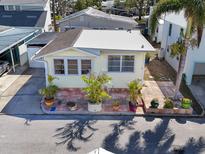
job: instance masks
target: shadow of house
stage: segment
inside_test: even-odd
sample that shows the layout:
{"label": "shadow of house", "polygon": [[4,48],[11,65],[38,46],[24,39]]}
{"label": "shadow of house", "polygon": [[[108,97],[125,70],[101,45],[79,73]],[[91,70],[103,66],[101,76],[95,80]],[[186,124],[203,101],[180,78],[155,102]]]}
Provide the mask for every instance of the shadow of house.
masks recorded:
{"label": "shadow of house", "polygon": [[38,92],[39,88],[45,87],[44,69],[29,69],[25,72],[15,80],[16,81],[10,85],[4,92],[1,96],[1,103],[5,104],[5,105],[1,112],[5,114],[16,116],[20,115],[21,113],[22,115],[29,114],[42,114],[42,112],[40,108],[41,97]]}
{"label": "shadow of house", "polygon": [[[80,149],[80,147],[78,147],[74,144],[75,140],[77,140],[85,142],[89,141],[93,135],[95,131],[99,130],[98,129],[91,127],[97,122],[95,121],[75,121],[72,123],[66,124],[65,126],[57,129],[56,131],[57,133],[53,136],[56,137],[61,141],[56,142],[57,145],[63,144],[67,144],[67,149],[70,151],[76,151]],[[88,131],[92,131],[90,132],[88,134]]]}
{"label": "shadow of house", "polygon": [[[103,143],[103,148],[112,152],[119,154],[131,154],[135,153],[140,154],[146,154],[144,153],[150,154],[148,153],[157,154],[161,153],[163,154],[170,153],[168,152],[174,140],[175,136],[172,132],[168,127],[169,120],[164,120],[156,126],[154,130],[149,130],[144,133],[139,132],[141,131],[136,131],[130,136],[129,141],[125,148],[121,148],[119,145],[119,139],[120,135],[123,135],[123,130],[122,132],[120,127],[124,126],[119,124],[118,127],[115,126],[112,133],[106,137]],[[140,145],[141,140],[141,136],[144,140],[143,146]],[[126,125],[126,129],[127,128],[131,127],[128,125]]]}

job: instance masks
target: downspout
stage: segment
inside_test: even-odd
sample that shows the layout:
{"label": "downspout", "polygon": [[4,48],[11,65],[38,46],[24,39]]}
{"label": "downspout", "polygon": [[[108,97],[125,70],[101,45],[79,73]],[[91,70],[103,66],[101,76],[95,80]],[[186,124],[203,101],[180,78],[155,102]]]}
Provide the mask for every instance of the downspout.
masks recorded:
{"label": "downspout", "polygon": [[48,85],[48,62],[44,60],[43,60],[45,68],[45,72],[46,84],[46,88]]}
{"label": "downspout", "polygon": [[48,62],[44,60],[39,60],[35,59],[35,61],[39,62],[43,62],[44,63],[45,71],[46,85],[47,88],[48,84]]}

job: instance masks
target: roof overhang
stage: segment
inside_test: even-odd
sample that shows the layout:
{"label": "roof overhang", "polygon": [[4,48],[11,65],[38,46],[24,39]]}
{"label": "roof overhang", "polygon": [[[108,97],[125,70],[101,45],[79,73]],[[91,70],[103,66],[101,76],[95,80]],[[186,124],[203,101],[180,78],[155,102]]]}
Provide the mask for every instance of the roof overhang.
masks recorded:
{"label": "roof overhang", "polygon": [[[86,48],[85,50],[81,48],[69,47],[67,48],[63,48],[65,49],[60,50],[47,54],[39,56],[34,56],[33,59],[35,60],[48,56],[53,55],[57,53],[66,51],[70,50],[74,50],[88,55],[94,57],[96,57],[100,55],[101,54],[97,54],[91,51],[88,51]],[[43,48],[39,50],[37,54],[36,52],[37,55]]]}

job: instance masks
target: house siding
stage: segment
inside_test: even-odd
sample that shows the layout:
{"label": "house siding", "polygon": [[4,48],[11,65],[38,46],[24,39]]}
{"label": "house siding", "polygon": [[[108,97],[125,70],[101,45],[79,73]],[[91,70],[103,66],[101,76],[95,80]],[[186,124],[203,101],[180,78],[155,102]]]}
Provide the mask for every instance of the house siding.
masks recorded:
{"label": "house siding", "polygon": [[[187,52],[186,62],[185,65],[184,72],[186,76],[186,81],[187,85],[191,85],[192,81],[192,76],[195,75],[205,75],[204,73],[205,69],[204,67],[197,67],[197,70],[195,70],[195,66],[196,67],[198,63],[205,64],[205,58],[204,60],[205,54],[205,41],[204,43],[205,37],[205,32],[204,32],[201,40],[202,40],[200,45],[198,49],[196,46],[193,50],[190,46]],[[180,36],[180,31],[182,27],[185,31],[186,28],[172,23],[172,32],[171,36],[168,35],[169,31],[169,24],[171,24],[170,22],[166,21],[163,27],[163,36],[161,46],[161,50],[160,57],[164,57],[167,62],[177,71],[178,69],[179,62],[175,56],[174,58],[170,56],[171,51],[167,52],[167,50],[168,46],[169,46],[176,42]]]}
{"label": "house siding", "polygon": [[169,48],[172,44],[177,42],[177,41],[180,36],[180,31],[182,27],[174,24],[172,24],[172,29],[171,36],[169,36],[169,28],[170,22],[165,21],[163,28],[163,33],[162,37],[163,35],[161,46],[161,56],[159,57],[165,57],[166,61],[175,69],[176,72],[178,70],[179,60],[177,60],[177,57],[171,57],[171,49]]}
{"label": "house siding", "polygon": [[[86,86],[86,84],[82,81],[81,77],[83,76],[79,75],[55,75],[54,72],[54,68],[53,59],[58,58],[87,58],[92,60],[92,72],[96,74],[102,73],[104,72],[111,77],[112,77],[112,81],[110,85],[109,86],[113,88],[127,88],[128,83],[133,80],[138,79],[139,79],[143,80],[144,72],[144,67],[145,53],[143,52],[121,52],[105,51],[101,51],[101,55],[99,56],[93,56],[89,54],[85,53],[82,53],[78,51],[72,50],[67,50],[69,51],[64,51],[44,57],[44,59],[48,64],[48,74],[52,75],[58,78],[58,79],[54,81],[55,84],[61,88],[81,88]],[[108,59],[108,55],[131,55],[135,56],[135,68],[134,72],[130,73],[123,73],[125,72],[119,73],[113,73],[107,72]]]}
{"label": "house siding", "polygon": [[70,19],[66,20],[59,23],[59,28],[60,26],[61,31],[65,31],[65,27],[73,26],[74,27],[83,27],[92,28],[96,28],[101,29],[99,28],[110,29],[122,28],[125,29],[134,29],[136,27],[137,23],[135,24],[128,23],[123,21],[119,21],[110,19],[96,17],[88,15],[83,15]]}
{"label": "house siding", "polygon": [[186,60],[184,73],[186,74],[186,81],[188,85],[190,85],[192,81],[192,76],[195,75],[204,75],[205,69],[204,64],[202,68],[200,65],[200,67],[198,66],[196,70],[195,68],[197,65],[197,63],[205,64],[205,41],[204,43],[205,37],[205,28],[204,31],[199,48],[195,47],[193,51],[192,48],[189,48],[187,52],[187,55]]}

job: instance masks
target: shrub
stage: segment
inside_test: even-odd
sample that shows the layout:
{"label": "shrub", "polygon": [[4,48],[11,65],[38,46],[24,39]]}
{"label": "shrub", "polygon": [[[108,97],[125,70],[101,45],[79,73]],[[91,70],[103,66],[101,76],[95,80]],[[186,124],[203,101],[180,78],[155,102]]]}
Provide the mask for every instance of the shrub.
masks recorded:
{"label": "shrub", "polygon": [[151,101],[150,105],[151,104],[150,108],[158,108],[159,104],[159,100],[156,98],[155,98]]}
{"label": "shrub", "polygon": [[164,103],[164,107],[163,108],[169,109],[173,109],[174,108],[174,104],[173,104],[172,100],[168,99],[166,99]]}
{"label": "shrub", "polygon": [[128,85],[129,91],[130,102],[134,103],[132,104],[137,104],[138,103],[137,100],[142,97],[141,91],[143,87],[142,83],[141,85],[141,80],[135,80],[131,81]]}
{"label": "shrub", "polygon": [[53,82],[56,78],[50,75],[48,75],[48,86],[39,90],[39,94],[43,96],[47,99],[51,99],[54,98],[55,95],[58,90],[58,87],[57,86],[53,84]]}
{"label": "shrub", "polygon": [[118,100],[113,100],[112,105],[113,106],[119,106],[120,105],[120,101]]}
{"label": "shrub", "polygon": [[83,91],[88,94],[85,95],[89,98],[90,103],[94,104],[98,104],[102,103],[103,100],[107,98],[110,98],[110,96],[104,89],[104,85],[110,81],[111,79],[112,78],[105,74],[104,74],[97,76],[96,76],[93,74],[92,73],[89,77],[85,75],[82,76],[82,80],[87,84],[87,87],[83,88]]}
{"label": "shrub", "polygon": [[192,102],[191,100],[187,98],[183,98],[181,103],[181,107],[185,109],[187,109],[191,108]]}

